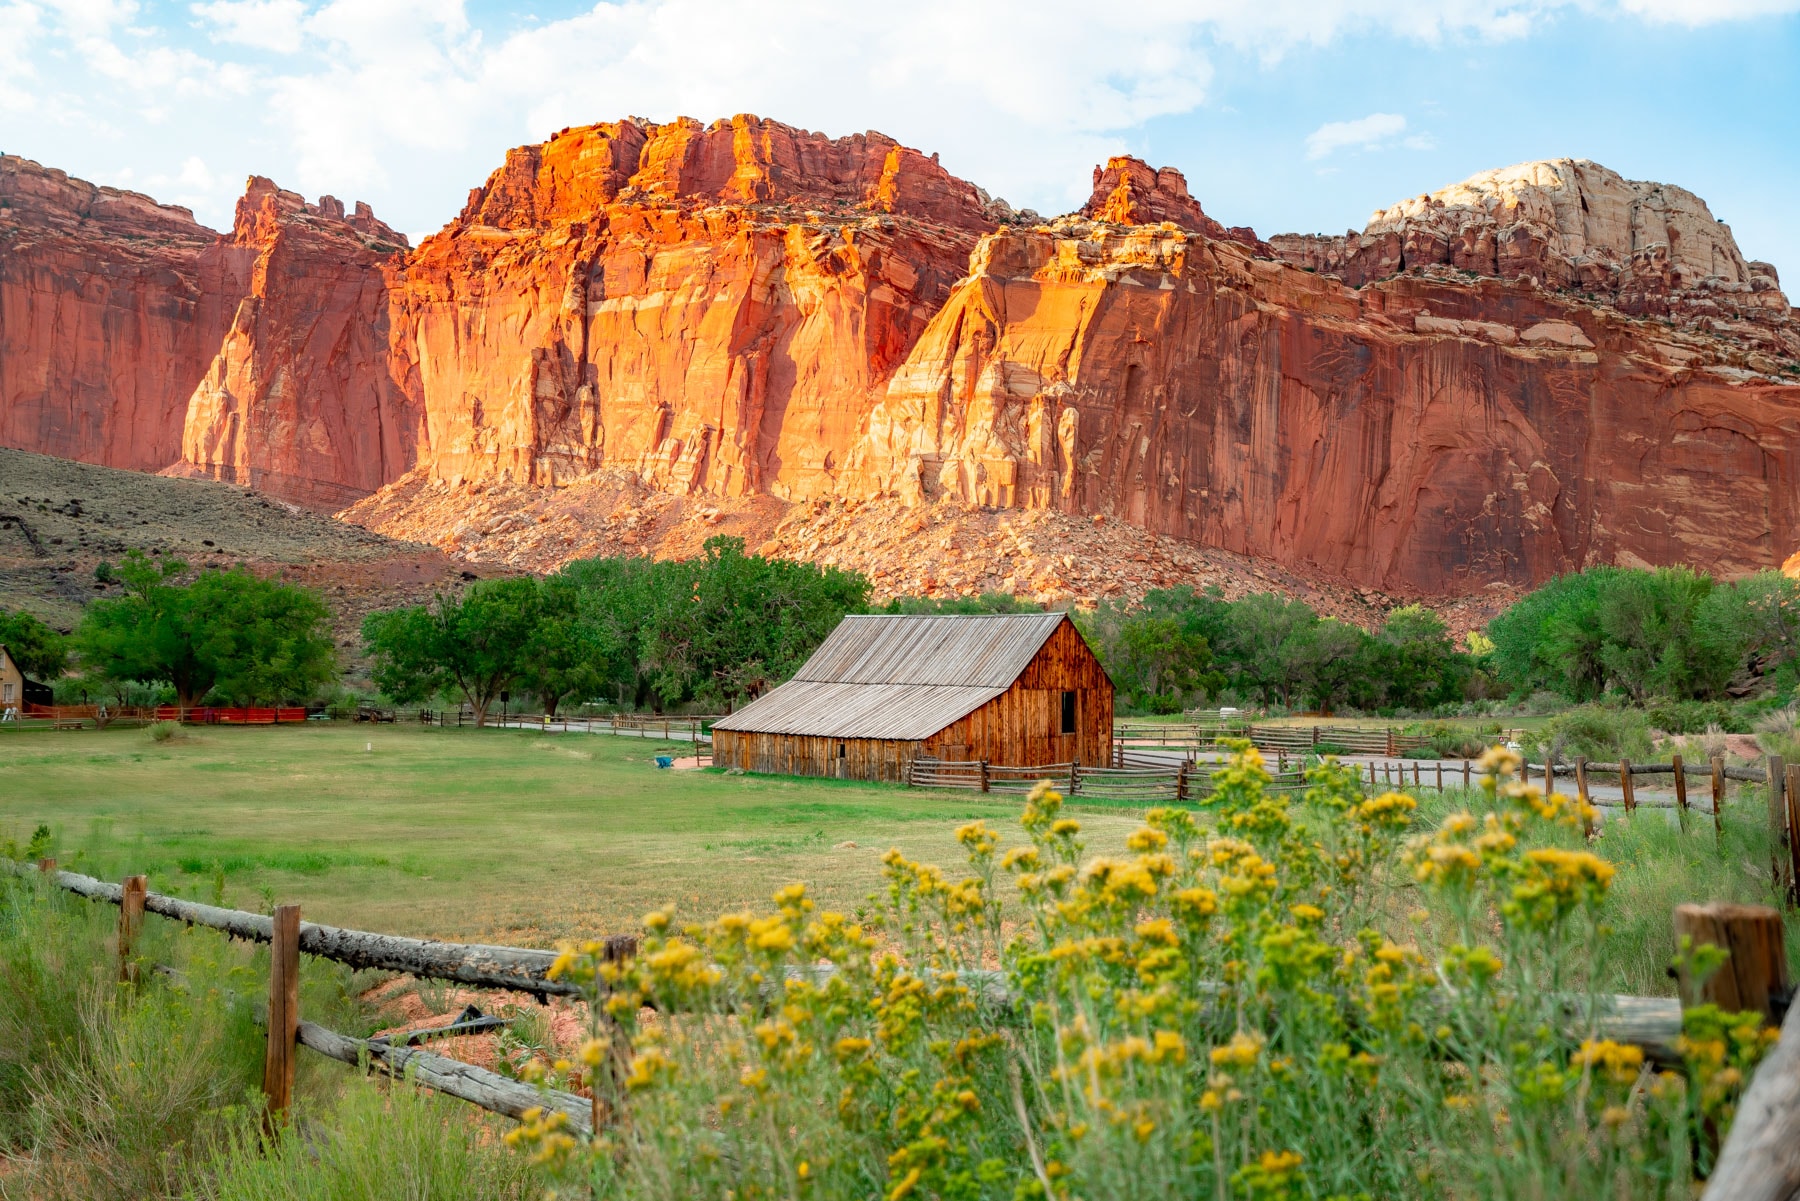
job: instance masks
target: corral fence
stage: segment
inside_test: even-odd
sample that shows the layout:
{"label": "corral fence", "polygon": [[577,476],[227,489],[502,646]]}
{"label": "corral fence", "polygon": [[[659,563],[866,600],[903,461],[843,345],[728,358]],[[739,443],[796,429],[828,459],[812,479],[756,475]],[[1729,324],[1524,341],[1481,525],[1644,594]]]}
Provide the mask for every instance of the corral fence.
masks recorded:
{"label": "corral fence", "polygon": [[89,722],[99,729],[115,723],[142,725],[161,721],[213,725],[269,725],[306,722],[309,718],[324,718],[324,711],[300,706],[119,706],[102,704],[46,705],[29,703],[17,709],[16,718],[21,724],[48,724],[59,729],[84,728]]}
{"label": "corral fence", "polygon": [[[1159,760],[1138,765],[1120,764],[1109,767],[1088,766],[1075,762],[1029,766],[1000,765],[982,761],[953,761],[922,757],[912,761],[906,778],[910,787],[956,789],[989,793],[1027,793],[1041,781],[1048,780],[1068,797],[1147,805],[1168,802],[1180,803],[1204,797],[1212,791],[1212,773],[1208,766],[1185,760],[1175,763]],[[1306,786],[1302,774],[1297,771],[1271,776],[1270,791],[1289,791]]]}
{"label": "corral fence", "polygon": [[1430,745],[1429,737],[1403,733],[1393,727],[1379,728],[1349,725],[1295,725],[1261,724],[1231,720],[1202,720],[1187,722],[1115,722],[1113,734],[1115,745],[1209,749],[1228,738],[1247,739],[1261,751],[1294,754],[1312,754],[1321,746],[1347,753],[1398,756]]}
{"label": "corral fence", "polygon": [[[118,906],[117,973],[121,988],[136,986],[143,966],[135,948],[146,914],[218,931],[233,939],[271,945],[267,1009],[260,1017],[267,1031],[262,1085],[270,1122],[282,1121],[291,1103],[296,1057],[299,1046],[363,1070],[378,1070],[518,1121],[532,1110],[563,1114],[572,1133],[591,1138],[613,1115],[596,1089],[591,1097],[537,1086],[410,1045],[421,1031],[370,1039],[356,1039],[300,1018],[299,955],[304,953],[359,969],[376,969],[479,988],[525,993],[544,1003],[550,996],[582,998],[579,987],[549,975],[558,953],[539,949],[423,940],[302,922],[298,904],[280,904],[268,915],[207,905],[147,891],[147,876],[133,875],[116,884],[58,869],[48,858],[34,866],[0,858],[0,872],[41,881],[81,897]],[[1677,905],[1673,921],[1675,934],[1729,951],[1727,967],[1693,991],[1696,1003],[1762,1011],[1768,1021],[1784,1009],[1787,1016],[1779,1043],[1751,1082],[1702,1201],[1777,1201],[1793,1195],[1794,1149],[1800,1139],[1800,1006],[1786,1007],[1794,988],[1785,953],[1780,912],[1755,905]],[[1683,1003],[1675,998],[1614,995],[1596,998],[1595,1034],[1639,1047],[1655,1062],[1678,1067]],[[1002,1021],[1028,1017],[999,971],[964,971],[961,976]],[[604,940],[604,957],[618,962],[637,953],[637,937],[617,934]],[[749,1008],[766,1007],[778,991],[742,1001]],[[817,974],[835,970],[823,963],[807,970]]]}

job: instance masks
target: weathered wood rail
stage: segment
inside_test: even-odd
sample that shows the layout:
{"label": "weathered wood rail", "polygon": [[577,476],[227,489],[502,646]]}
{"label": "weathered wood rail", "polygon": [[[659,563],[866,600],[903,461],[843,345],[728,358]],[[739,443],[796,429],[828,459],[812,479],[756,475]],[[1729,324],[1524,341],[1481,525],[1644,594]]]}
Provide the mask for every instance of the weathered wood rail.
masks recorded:
{"label": "weathered wood rail", "polygon": [[[998,765],[980,761],[953,761],[925,758],[913,760],[906,779],[911,787],[957,789],[982,792],[1025,793],[1047,779],[1068,797],[1145,804],[1192,801],[1211,793],[1213,769],[1187,758],[1174,763],[1146,756],[1119,764],[1117,755],[1112,767],[1096,767],[1070,763],[1029,766]],[[1269,791],[1292,791],[1306,786],[1302,771],[1272,773]]]}
{"label": "weathered wood rail", "polygon": [[[549,978],[547,972],[557,955],[554,951],[417,939],[301,922],[298,943],[300,952],[358,968],[385,970],[481,988],[522,992],[540,997],[581,995],[581,990],[568,982]],[[272,941],[274,922],[270,916],[208,905],[154,893],[144,893],[143,911],[191,925],[217,930],[234,939],[263,943]],[[56,886],[89,899],[121,904],[124,886],[68,871],[54,871],[51,877]],[[607,957],[620,959],[636,951],[636,938],[615,935],[607,940]],[[14,874],[28,873],[32,869],[9,861],[0,861]]]}

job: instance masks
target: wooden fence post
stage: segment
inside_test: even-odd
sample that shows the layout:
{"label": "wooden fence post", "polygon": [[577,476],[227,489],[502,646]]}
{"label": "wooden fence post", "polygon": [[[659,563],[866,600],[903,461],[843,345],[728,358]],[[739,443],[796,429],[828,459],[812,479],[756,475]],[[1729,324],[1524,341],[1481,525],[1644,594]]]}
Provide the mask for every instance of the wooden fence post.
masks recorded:
{"label": "wooden fence post", "polygon": [[142,926],[147,888],[147,877],[143,875],[131,875],[122,880],[121,905],[117,930],[118,956],[118,977],[121,983],[135,984],[138,979],[137,965],[134,959],[135,944]]}
{"label": "wooden fence post", "polygon": [[1176,782],[1176,798],[1178,802],[1185,802],[1187,798],[1187,785],[1188,761],[1184,759],[1178,768]]}
{"label": "wooden fence post", "polygon": [[1629,815],[1635,811],[1636,804],[1631,765],[1628,759],[1621,758],[1619,765],[1620,778],[1625,812]]}
{"label": "wooden fence post", "polygon": [[1369,771],[1369,783],[1371,788],[1376,787],[1377,783],[1375,762],[1371,760],[1368,765]]}
{"label": "wooden fence post", "polygon": [[1794,837],[1794,832],[1800,829],[1800,772],[1800,766],[1791,765],[1786,768],[1784,795],[1785,799],[1785,825],[1788,835],[1787,841],[1789,853],[1788,896],[1790,906],[1800,905],[1800,838]]}
{"label": "wooden fence post", "polygon": [[1463,761],[1463,786],[1466,791],[1472,787],[1471,775],[1471,761],[1465,757]]}
{"label": "wooden fence post", "polygon": [[1413,765],[1414,787],[1416,791],[1422,787],[1422,780],[1421,776],[1422,766],[1419,761],[1415,760]]}
{"label": "wooden fence post", "polygon": [[985,758],[979,761],[980,783],[980,791],[987,794],[990,790],[989,764]]}
{"label": "wooden fence post", "polygon": [[1070,768],[1068,795],[1073,796],[1077,793],[1079,779],[1080,760],[1078,755],[1072,758]]}
{"label": "wooden fence post", "polygon": [[1683,936],[1689,937],[1694,947],[1708,943],[1730,953],[1724,966],[1698,987],[1686,975],[1684,966],[1680,982],[1683,1005],[1713,1003],[1728,1011],[1755,1010],[1763,1013],[1770,1024],[1777,1024],[1780,1011],[1785,1011],[1793,985],[1785,953],[1782,916],[1778,910],[1765,906],[1716,902],[1707,904],[1682,904],[1675,908],[1673,917],[1677,946]]}
{"label": "wooden fence post", "polygon": [[1392,727],[1388,727],[1385,731],[1385,735],[1384,756],[1392,757],[1396,752],[1394,731]]}
{"label": "wooden fence post", "polygon": [[1575,775],[1579,800],[1585,807],[1590,801],[1586,772],[1587,762],[1586,756],[1578,756],[1575,763]]}
{"label": "wooden fence post", "polygon": [[1554,791],[1554,765],[1550,753],[1545,753],[1543,793],[1547,799]]}
{"label": "wooden fence post", "polygon": [[1444,788],[1443,781],[1443,773],[1442,762],[1440,759],[1436,764],[1436,786],[1441,795]]}
{"label": "wooden fence post", "polygon": [[1784,853],[1786,840],[1785,767],[1783,757],[1776,755],[1768,755],[1765,762],[1766,780],[1768,787],[1768,814],[1771,845],[1771,863],[1772,883],[1777,893],[1786,894],[1790,882],[1784,879]]}
{"label": "wooden fence post", "polygon": [[298,1023],[298,954],[300,907],[294,903],[276,906],[273,916],[270,958],[270,989],[263,1089],[267,1102],[265,1125],[271,1129],[284,1118],[291,1104]]}
{"label": "wooden fence post", "polygon": [[1681,755],[1677,753],[1672,756],[1679,825],[1682,832],[1686,834],[1688,823],[1688,802],[1684,763]]}
{"label": "wooden fence post", "polygon": [[1722,813],[1725,792],[1724,759],[1722,755],[1711,756],[1711,783],[1716,850],[1722,846]]}

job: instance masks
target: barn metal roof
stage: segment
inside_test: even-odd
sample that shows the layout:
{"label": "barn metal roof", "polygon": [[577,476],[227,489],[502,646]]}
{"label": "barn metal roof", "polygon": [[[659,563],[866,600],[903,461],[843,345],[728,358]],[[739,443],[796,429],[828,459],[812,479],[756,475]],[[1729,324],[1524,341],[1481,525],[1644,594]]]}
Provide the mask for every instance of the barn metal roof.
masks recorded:
{"label": "barn metal roof", "polygon": [[828,737],[919,740],[930,736],[1008,690],[1066,616],[1057,612],[955,616],[854,615],[846,617],[791,679],[715,725],[715,729]]}

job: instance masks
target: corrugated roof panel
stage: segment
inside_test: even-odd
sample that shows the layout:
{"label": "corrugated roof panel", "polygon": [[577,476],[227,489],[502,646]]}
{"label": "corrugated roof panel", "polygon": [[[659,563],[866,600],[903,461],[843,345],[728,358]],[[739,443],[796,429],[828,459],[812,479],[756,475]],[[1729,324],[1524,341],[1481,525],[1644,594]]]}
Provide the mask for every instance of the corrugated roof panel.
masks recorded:
{"label": "corrugated roof panel", "polygon": [[1000,688],[888,684],[865,684],[792,680],[773,689],[747,707],[714,723],[714,728],[735,731],[830,737],[914,741],[928,738],[1007,690]]}
{"label": "corrugated roof panel", "polygon": [[998,687],[1009,687],[1065,617],[1062,613],[947,616],[852,615],[845,618],[795,676],[795,680]]}
{"label": "corrugated roof panel", "polygon": [[727,730],[821,736],[910,740],[925,739],[1009,689],[1064,619],[1062,612],[1025,614],[926,616],[854,615],[846,617],[791,679],[715,726]]}

